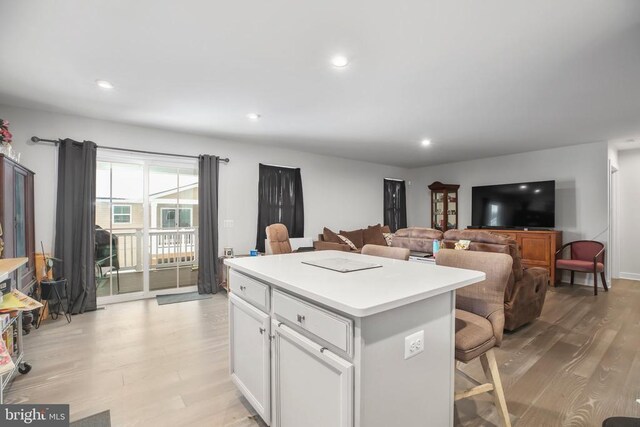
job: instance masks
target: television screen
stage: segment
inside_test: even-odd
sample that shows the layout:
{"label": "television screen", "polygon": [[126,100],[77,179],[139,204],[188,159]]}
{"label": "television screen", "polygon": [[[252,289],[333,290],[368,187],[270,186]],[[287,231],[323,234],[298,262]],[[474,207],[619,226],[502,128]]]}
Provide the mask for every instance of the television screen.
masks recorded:
{"label": "television screen", "polygon": [[472,223],[473,227],[518,228],[553,228],[555,224],[555,181],[534,182],[472,187]]}

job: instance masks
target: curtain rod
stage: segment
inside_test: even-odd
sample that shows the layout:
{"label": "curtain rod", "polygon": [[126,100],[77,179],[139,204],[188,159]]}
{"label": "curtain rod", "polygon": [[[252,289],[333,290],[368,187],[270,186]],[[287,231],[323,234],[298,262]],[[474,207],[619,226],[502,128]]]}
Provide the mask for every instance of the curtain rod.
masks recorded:
{"label": "curtain rod", "polygon": [[[148,151],[144,150],[128,149],[115,147],[101,146],[97,146],[97,148],[105,149],[109,150],[131,152],[136,153],[157,155],[161,155],[177,157],[198,159],[199,156],[186,155],[182,154],[176,154],[160,152]],[[44,142],[52,143],[57,146],[59,144],[59,140],[44,139],[36,136],[31,137],[31,141],[35,143]],[[229,163],[230,159],[228,158],[219,158],[218,161],[220,162]]]}
{"label": "curtain rod", "polygon": [[388,180],[395,181],[403,182],[406,180],[394,178],[390,178],[386,177],[385,179],[384,177],[384,180]]}

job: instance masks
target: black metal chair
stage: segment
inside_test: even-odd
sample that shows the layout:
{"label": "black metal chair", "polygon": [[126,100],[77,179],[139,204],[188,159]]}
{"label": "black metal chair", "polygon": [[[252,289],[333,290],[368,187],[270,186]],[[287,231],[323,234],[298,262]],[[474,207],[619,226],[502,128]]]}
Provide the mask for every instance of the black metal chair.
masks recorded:
{"label": "black metal chair", "polygon": [[108,268],[111,273],[114,271],[116,272],[116,293],[119,293],[119,269],[120,271],[118,255],[118,237],[108,231],[101,228],[100,226],[96,225],[95,236],[95,254],[96,276],[96,289],[104,282],[105,276],[104,269]]}

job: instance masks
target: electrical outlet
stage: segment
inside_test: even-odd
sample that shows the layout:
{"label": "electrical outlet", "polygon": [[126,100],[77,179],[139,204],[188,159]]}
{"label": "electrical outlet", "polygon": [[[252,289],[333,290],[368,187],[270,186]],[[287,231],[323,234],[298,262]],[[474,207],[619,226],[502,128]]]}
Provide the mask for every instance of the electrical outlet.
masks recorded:
{"label": "electrical outlet", "polygon": [[424,329],[415,333],[405,337],[405,347],[404,356],[405,360],[415,356],[420,353],[424,351]]}
{"label": "electrical outlet", "polygon": [[233,228],[234,226],[234,220],[224,220],[223,225],[224,228]]}

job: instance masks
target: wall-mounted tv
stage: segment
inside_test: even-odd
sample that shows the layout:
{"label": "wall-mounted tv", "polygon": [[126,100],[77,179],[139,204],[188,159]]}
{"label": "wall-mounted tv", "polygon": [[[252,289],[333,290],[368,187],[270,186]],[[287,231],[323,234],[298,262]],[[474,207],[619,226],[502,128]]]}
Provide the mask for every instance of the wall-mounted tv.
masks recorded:
{"label": "wall-mounted tv", "polygon": [[555,181],[527,182],[501,185],[479,186],[472,188],[472,226],[486,228],[555,228]]}

